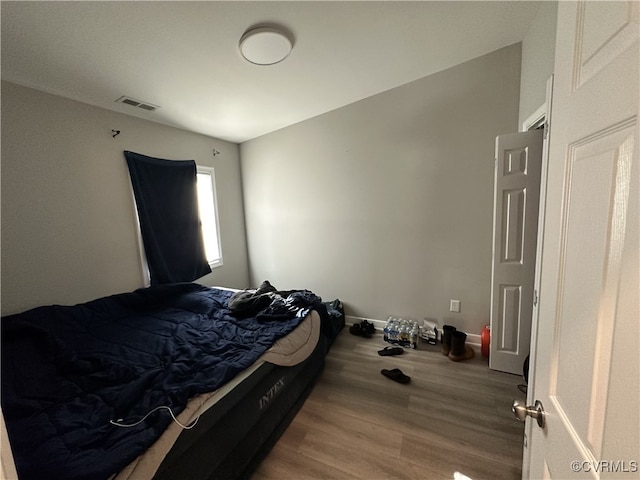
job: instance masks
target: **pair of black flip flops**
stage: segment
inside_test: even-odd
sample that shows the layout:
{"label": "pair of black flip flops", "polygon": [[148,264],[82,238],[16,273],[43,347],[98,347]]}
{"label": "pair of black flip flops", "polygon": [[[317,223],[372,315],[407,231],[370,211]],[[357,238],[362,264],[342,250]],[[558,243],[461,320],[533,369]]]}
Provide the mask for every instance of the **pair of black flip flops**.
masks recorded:
{"label": "pair of black flip flops", "polygon": [[[398,368],[390,369],[382,369],[381,372],[384,376],[402,384],[406,384],[410,382],[410,377],[406,375]],[[396,346],[388,346],[383,349],[378,351],[379,356],[393,356],[400,355],[404,353],[404,349],[400,347]]]}
{"label": "pair of black flip flops", "polygon": [[360,323],[354,324],[350,327],[350,333],[357,336],[361,336],[366,338],[370,338],[375,332],[375,326],[371,323],[366,320],[362,320]]}

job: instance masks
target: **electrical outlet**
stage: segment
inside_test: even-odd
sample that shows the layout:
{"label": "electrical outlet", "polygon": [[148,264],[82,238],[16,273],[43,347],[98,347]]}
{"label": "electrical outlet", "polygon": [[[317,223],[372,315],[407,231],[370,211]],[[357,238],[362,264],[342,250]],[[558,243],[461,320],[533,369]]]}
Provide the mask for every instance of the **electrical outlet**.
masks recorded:
{"label": "electrical outlet", "polygon": [[460,301],[458,300],[452,300],[454,299],[450,300],[450,311],[459,313],[460,311]]}

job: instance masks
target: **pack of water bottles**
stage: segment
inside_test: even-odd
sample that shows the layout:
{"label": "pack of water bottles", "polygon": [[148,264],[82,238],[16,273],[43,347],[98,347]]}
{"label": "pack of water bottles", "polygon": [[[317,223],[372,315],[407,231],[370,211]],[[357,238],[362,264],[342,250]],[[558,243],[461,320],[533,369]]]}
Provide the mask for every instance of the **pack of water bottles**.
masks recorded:
{"label": "pack of water bottles", "polygon": [[418,344],[418,339],[420,336],[420,328],[417,322],[401,318],[389,317],[383,331],[383,337],[384,341],[395,345],[416,349]]}

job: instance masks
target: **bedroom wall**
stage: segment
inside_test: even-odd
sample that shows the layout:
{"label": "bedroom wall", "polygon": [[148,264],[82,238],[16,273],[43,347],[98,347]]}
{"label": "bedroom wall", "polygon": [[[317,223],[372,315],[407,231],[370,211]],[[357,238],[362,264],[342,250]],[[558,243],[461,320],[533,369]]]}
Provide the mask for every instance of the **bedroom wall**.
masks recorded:
{"label": "bedroom wall", "polygon": [[[127,291],[143,286],[143,280],[130,182],[123,152],[127,150],[172,159],[194,159],[197,163],[215,168],[224,265],[199,281],[206,284],[216,284],[242,288],[248,284],[248,270],[244,223],[238,145],[102,109],[7,82],[2,82],[1,261],[1,294],[3,315],[50,303],[73,304],[109,294]],[[111,129],[122,130],[119,136],[112,138]],[[213,158],[212,148],[222,152]]]}
{"label": "bedroom wall", "polygon": [[[428,317],[477,335],[489,321],[492,244],[494,145],[496,135],[518,130],[521,47],[517,44],[463,64],[242,144],[240,148],[251,276],[254,286],[268,278],[277,288],[309,288],[328,300],[338,297],[344,301],[349,316],[383,320],[392,314],[417,319]],[[449,313],[449,299],[461,300],[461,313]]]}
{"label": "bedroom wall", "polygon": [[519,130],[521,130],[522,123],[533,114],[546,100],[546,83],[553,73],[554,69],[557,16],[557,1],[546,1],[541,3],[535,18],[525,36],[522,43],[522,59],[520,93],[519,122]]}

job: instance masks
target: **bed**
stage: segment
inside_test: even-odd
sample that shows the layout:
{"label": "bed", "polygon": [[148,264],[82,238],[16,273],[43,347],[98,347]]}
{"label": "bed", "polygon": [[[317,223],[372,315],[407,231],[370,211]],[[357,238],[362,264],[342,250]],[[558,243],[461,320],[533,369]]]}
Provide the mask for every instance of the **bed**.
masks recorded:
{"label": "bed", "polygon": [[310,290],[278,291],[237,291],[189,283],[158,286],[106,297],[75,306],[46,306],[2,318],[2,410],[19,478],[111,479],[115,480],[247,478],[282,433],[304,401],[323,368],[325,355],[345,320],[339,301],[325,303]]}

